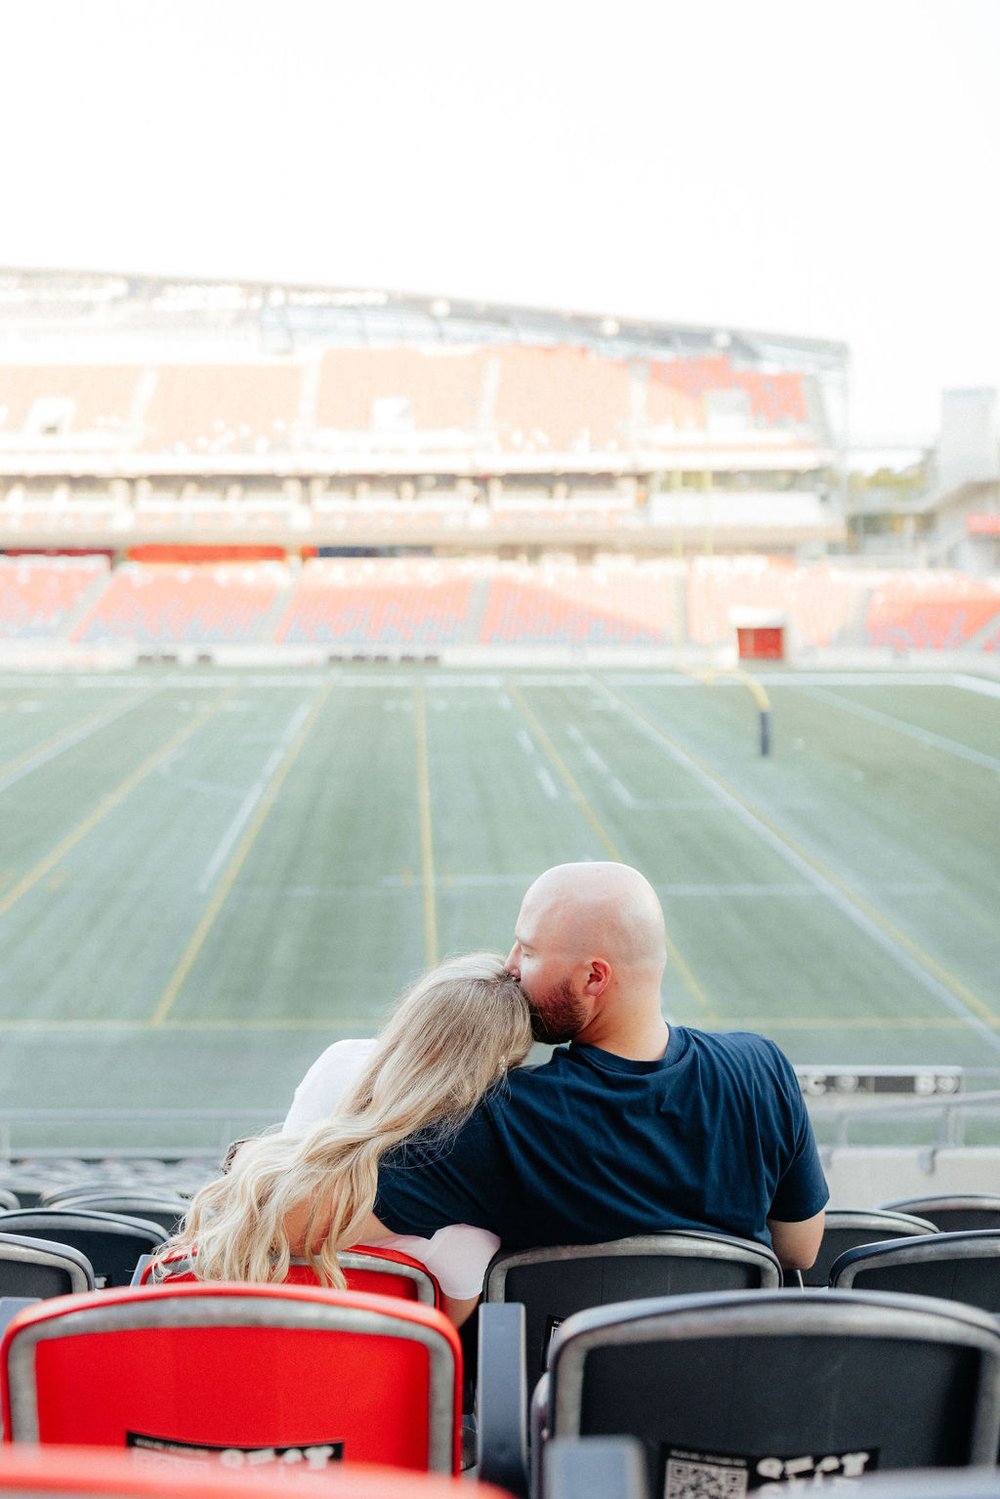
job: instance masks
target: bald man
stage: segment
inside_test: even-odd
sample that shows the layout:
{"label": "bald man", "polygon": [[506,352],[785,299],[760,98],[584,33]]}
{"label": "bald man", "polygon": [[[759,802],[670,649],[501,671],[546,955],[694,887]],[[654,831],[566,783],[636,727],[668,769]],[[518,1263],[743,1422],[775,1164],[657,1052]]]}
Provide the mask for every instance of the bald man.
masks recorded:
{"label": "bald man", "polygon": [[611,1240],[642,1232],[702,1229],[771,1243],[785,1267],[803,1269],[813,1264],[822,1237],[827,1189],[801,1091],[788,1060],[772,1042],[747,1032],[711,1033],[666,1024],[660,1009],[660,984],[666,960],[665,920],[655,891],[638,871],[617,863],[575,863],[550,868],[524,895],[508,965],[527,993],[537,1039],[557,1045],[548,1063],[511,1071],[505,1085],[489,1095],[449,1145],[407,1142],[382,1160],[375,1214],[392,1233],[429,1236],[447,1224],[466,1223],[490,1230],[509,1248]]}

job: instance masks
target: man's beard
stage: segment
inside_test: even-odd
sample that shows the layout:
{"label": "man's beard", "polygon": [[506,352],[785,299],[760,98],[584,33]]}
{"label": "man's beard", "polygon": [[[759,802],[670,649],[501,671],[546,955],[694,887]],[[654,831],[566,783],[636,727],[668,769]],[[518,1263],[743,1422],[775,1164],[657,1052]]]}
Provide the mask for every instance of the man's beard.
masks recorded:
{"label": "man's beard", "polygon": [[539,999],[529,999],[532,1034],[536,1041],[548,1044],[557,1044],[572,1040],[583,1027],[586,1020],[585,1006],[575,995],[569,980],[563,980],[560,984],[553,986]]}

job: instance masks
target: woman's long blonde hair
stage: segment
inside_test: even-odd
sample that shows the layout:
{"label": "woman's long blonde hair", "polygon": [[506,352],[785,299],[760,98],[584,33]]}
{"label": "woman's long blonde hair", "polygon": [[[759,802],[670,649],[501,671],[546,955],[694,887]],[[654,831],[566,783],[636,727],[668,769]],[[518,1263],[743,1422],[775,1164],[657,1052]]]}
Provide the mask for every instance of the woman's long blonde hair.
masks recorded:
{"label": "woman's long blonde hair", "polygon": [[310,1202],[304,1256],[322,1282],[340,1288],[345,1284],[336,1251],[357,1241],[375,1200],[379,1160],[385,1151],[420,1130],[442,1146],[507,1069],[523,1060],[531,1045],[530,1017],[524,994],[496,954],[478,952],[446,960],[403,994],[383,1028],[367,1064],[334,1113],[303,1136],[268,1135],[245,1142],[236,1153],[229,1174],[199,1191],[172,1247],[196,1248],[194,1270],[200,1280],[284,1281],[292,1253],[285,1222],[291,1212]]}

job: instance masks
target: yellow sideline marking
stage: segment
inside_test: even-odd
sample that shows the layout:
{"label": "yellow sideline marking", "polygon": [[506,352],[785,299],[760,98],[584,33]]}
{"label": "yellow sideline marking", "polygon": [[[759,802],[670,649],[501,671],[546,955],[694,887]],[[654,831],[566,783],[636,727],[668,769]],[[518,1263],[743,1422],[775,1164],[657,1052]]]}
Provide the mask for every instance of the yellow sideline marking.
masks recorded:
{"label": "yellow sideline marking", "polygon": [[30,890],[48,875],[71,850],[75,847],[115,809],[161,763],[173,753],[205,723],[208,717],[218,712],[222,704],[231,694],[232,688],[208,713],[195,716],[163,746],[139,765],[114,791],[103,797],[94,810],[68,834],[11,889],[0,900],[0,918],[4,915]]}
{"label": "yellow sideline marking", "polygon": [[415,717],[417,772],[424,923],[425,953],[426,966],[432,967],[438,963],[438,942],[431,798],[430,791],[425,691],[422,679],[415,684]]}
{"label": "yellow sideline marking", "polygon": [[[526,720],[569,791],[571,796],[591,828],[600,844],[612,861],[622,863],[628,862],[594,812],[575,778],[517,686],[511,679],[505,683],[506,691]],[[714,1023],[720,1020],[690,967],[668,933],[665,938],[668,956],[680,975],[686,988],[705,1013],[705,1018]]]}
{"label": "yellow sideline marking", "polygon": [[56,732],[47,739],[35,745],[10,761],[0,766],[0,781],[19,769],[35,757],[59,746],[59,744],[77,734],[82,734],[108,716],[110,710],[106,707],[97,712]]}
{"label": "yellow sideline marking", "polygon": [[647,725],[664,743],[680,753],[707,779],[716,785],[780,842],[838,892],[865,917],[911,957],[980,1019],[995,1029],[1000,1018],[986,1003],[945,967],[924,950],[802,844],[790,836],[763,811],[740,794],[733,785],[709,766],[696,754],[677,740],[627,698],[602,679],[601,686],[611,698],[618,701],[636,718]]}
{"label": "yellow sideline marking", "polygon": [[332,688],[332,682],[326,684],[288,749],[267,790],[261,799],[228,866],[187,947],[149,1021],[151,1027],[162,1026],[190,973],[211,930],[260,831]]}

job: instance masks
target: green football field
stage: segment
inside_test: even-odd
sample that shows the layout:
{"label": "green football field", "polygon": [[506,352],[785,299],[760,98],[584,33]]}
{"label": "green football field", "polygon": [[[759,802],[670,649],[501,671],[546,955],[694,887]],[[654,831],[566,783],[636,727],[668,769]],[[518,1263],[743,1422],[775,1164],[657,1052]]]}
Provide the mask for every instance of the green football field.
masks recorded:
{"label": "green football field", "polygon": [[[146,671],[116,675],[0,675],[0,1109],[228,1110],[222,1133],[282,1117],[299,1075],[324,1045],[341,1036],[369,1034],[399,988],[440,955],[477,946],[507,951],[522,892],[541,869],[566,860],[619,858],[642,868],[662,896],[671,941],[663,1004],[669,1019],[710,1028],[745,1027],[769,1033],[801,1064],[938,1064],[1000,1069],[1000,684],[968,675],[762,673],[773,711],[773,751],[759,756],[756,704],[745,686],[639,670],[470,672],[388,666],[309,672]],[[60,1140],[79,1144],[89,1126],[62,1124]],[[127,1143],[133,1126],[118,1120],[103,1133]]]}

